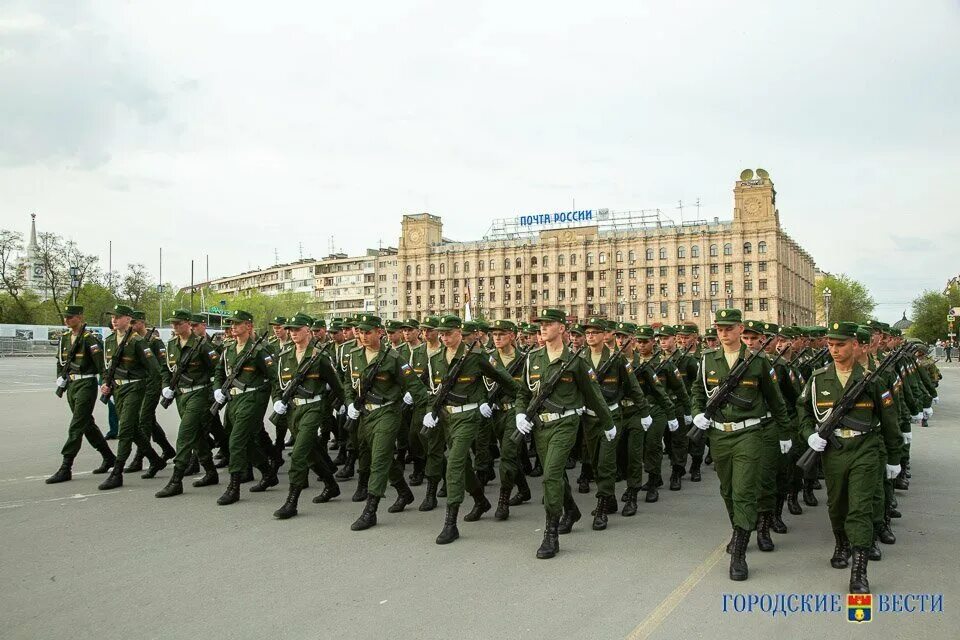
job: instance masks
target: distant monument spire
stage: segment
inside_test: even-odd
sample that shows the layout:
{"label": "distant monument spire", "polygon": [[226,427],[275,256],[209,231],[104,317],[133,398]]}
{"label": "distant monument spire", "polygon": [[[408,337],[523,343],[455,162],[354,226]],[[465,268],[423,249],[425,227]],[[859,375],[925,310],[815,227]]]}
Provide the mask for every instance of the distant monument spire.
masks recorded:
{"label": "distant monument spire", "polygon": [[37,236],[36,229],[35,218],[36,220],[36,214],[32,212],[31,217],[31,222],[30,241],[28,247],[28,251],[34,251],[38,250]]}

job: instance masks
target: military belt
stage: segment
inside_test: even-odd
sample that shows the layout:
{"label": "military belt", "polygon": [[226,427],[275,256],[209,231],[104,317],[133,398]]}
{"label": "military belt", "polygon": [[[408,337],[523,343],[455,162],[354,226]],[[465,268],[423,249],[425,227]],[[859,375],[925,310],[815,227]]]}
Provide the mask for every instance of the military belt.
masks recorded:
{"label": "military belt", "polygon": [[[620,408],[619,403],[615,403],[607,406],[610,412],[614,411]],[[586,407],[585,413],[593,417],[597,416],[596,412]],[[626,403],[624,400],[624,404]]]}
{"label": "military belt", "polygon": [[506,411],[511,409],[514,407],[514,403],[500,403],[498,406],[501,410]]}
{"label": "military belt", "polygon": [[461,405],[457,406],[451,405],[446,405],[445,409],[448,413],[453,414],[461,413],[472,410],[477,409],[480,405],[477,403],[471,403],[469,404]]}
{"label": "military belt", "polygon": [[71,374],[67,377],[72,381],[81,380],[85,379],[96,378],[98,374],[92,373],[94,374]]}
{"label": "military belt", "polygon": [[543,423],[553,422],[572,415],[576,415],[577,413],[576,409],[570,409],[560,413],[544,413],[538,414],[539,420]]}
{"label": "military belt", "polygon": [[231,395],[235,396],[250,392],[257,391],[259,387],[247,387],[243,389],[240,389],[236,387],[232,387],[230,390]]}
{"label": "military belt", "polygon": [[198,386],[186,387],[182,387],[178,388],[178,392],[182,395],[188,393],[206,388],[208,385],[196,385]]}
{"label": "military belt", "polygon": [[765,418],[752,418],[739,422],[714,422],[713,427],[721,431],[728,432],[738,431],[743,429],[761,424]]}
{"label": "military belt", "polygon": [[393,404],[393,401],[379,404],[368,403],[364,405],[364,409],[369,412],[371,412],[381,408],[389,406]]}
{"label": "military belt", "polygon": [[636,402],[632,400],[624,398],[621,402],[622,405],[626,407],[633,406],[637,403]]}
{"label": "military belt", "polygon": [[130,384],[137,383],[142,381],[142,379],[115,379],[114,381],[115,385],[119,387],[125,385]]}
{"label": "military belt", "polygon": [[319,394],[310,398],[293,398],[292,402],[295,406],[299,406],[306,405],[318,402],[323,399],[323,396]]}
{"label": "military belt", "polygon": [[864,435],[870,432],[843,428],[844,429],[835,429],[834,433],[837,437],[846,439],[847,438],[852,438]]}

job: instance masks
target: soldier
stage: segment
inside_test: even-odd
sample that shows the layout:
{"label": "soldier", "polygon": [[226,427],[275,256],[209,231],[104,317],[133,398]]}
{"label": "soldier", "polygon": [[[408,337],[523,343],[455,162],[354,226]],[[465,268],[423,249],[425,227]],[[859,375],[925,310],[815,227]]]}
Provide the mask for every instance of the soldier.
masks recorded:
{"label": "soldier", "polygon": [[[173,473],[167,485],[156,494],[157,499],[183,494],[182,480],[188,467],[191,456],[195,453],[205,472],[204,476],[193,483],[194,488],[219,484],[219,478],[211,453],[207,430],[211,395],[210,381],[219,362],[219,353],[191,330],[191,313],[185,309],[177,309],[168,320],[172,326],[174,334],[164,350],[164,359],[161,366],[162,396],[169,400],[176,398],[177,408],[180,419]],[[172,387],[173,375],[181,370],[176,386]]]}
{"label": "soldier", "polygon": [[66,389],[67,401],[72,414],[66,441],[61,451],[63,457],[61,467],[50,477],[46,479],[47,485],[71,480],[73,461],[80,449],[84,437],[103,457],[101,465],[94,470],[93,474],[104,474],[114,466],[116,459],[93,417],[93,412],[97,396],[96,376],[104,374],[104,364],[101,357],[102,347],[96,334],[86,330],[82,305],[67,305],[64,311],[64,324],[69,330],[62,334],[59,341],[56,384],[58,389]]}
{"label": "soldier", "polygon": [[776,335],[776,339],[767,346],[767,356],[774,362],[773,367],[791,425],[791,439],[793,443],[789,452],[779,457],[777,463],[777,499],[771,527],[773,531],[781,534],[787,532],[787,528],[782,519],[784,503],[792,515],[802,515],[802,509],[797,498],[802,487],[803,475],[795,463],[802,451],[796,404],[803,387],[798,373],[790,362],[793,339],[797,334],[792,327],[779,327],[773,323],[764,323],[764,335]]}
{"label": "soldier", "polygon": [[570,336],[570,350],[577,351],[586,343],[585,338],[585,330],[583,326],[579,324],[572,324],[569,329],[568,332]]}
{"label": "soldier", "polygon": [[[313,503],[324,503],[340,495],[340,489],[334,477],[335,468],[318,436],[326,415],[331,414],[333,405],[343,401],[343,391],[338,374],[328,356],[314,343],[311,328],[314,320],[301,312],[283,323],[290,339],[281,350],[276,367],[277,373],[273,409],[277,415],[288,415],[288,425],[294,441],[289,472],[289,488],[287,500],[273,515],[278,519],[288,519],[298,514],[298,499],[308,480],[308,469],[313,469],[324,483],[324,490],[313,499]],[[298,375],[303,378],[290,403],[286,403],[279,397]]]}
{"label": "soldier", "polygon": [[[253,316],[245,310],[235,310],[232,317],[233,341],[226,343],[221,356],[222,366],[217,366],[214,373],[214,399],[221,404],[225,404],[225,416],[231,427],[229,439],[229,466],[230,480],[226,490],[216,502],[223,507],[239,501],[241,480],[251,465],[259,469],[262,475],[260,482],[248,490],[252,492],[262,492],[279,483],[276,472],[259,437],[263,427],[263,417],[268,399],[272,381],[276,379],[275,361],[270,350],[263,343],[258,344],[253,335]],[[221,390],[226,381],[235,372],[234,386],[225,393]],[[236,366],[241,356],[247,358],[240,371],[236,371]],[[251,350],[250,356],[244,355]]]}
{"label": "soldier", "polygon": [[[710,443],[721,491],[733,529],[729,575],[731,580],[747,580],[748,572],[745,556],[751,532],[757,524],[758,487],[764,444],[764,429],[776,428],[780,442],[789,441],[789,421],[783,401],[770,370],[769,361],[762,357],[755,358],[734,391],[715,414],[717,422],[703,415],[708,400],[741,360],[746,360],[751,354],[741,340],[744,328],[740,309],[721,309],[716,312],[714,323],[722,346],[715,350],[705,350],[701,358],[699,379],[693,388],[694,424],[701,430],[711,430]],[[768,415],[772,415],[774,425]]]}
{"label": "soldier", "polygon": [[[418,509],[425,512],[433,510],[437,506],[438,488],[442,478],[445,474],[445,425],[442,421],[437,427],[420,436],[425,448],[425,460],[424,471],[427,482],[426,494]],[[411,364],[417,377],[429,384],[428,364],[430,359],[442,350],[443,346],[440,340],[438,328],[440,321],[439,316],[426,316],[421,325],[424,331],[425,344],[422,352],[414,351],[415,364]],[[418,436],[425,409],[417,414],[411,428],[417,430]],[[423,373],[417,372],[421,366]]]}
{"label": "soldier", "polygon": [[[285,325],[288,319],[283,316],[276,316],[269,323],[273,335],[267,338],[266,345],[270,351],[275,362],[279,360],[279,354],[292,343]],[[276,419],[275,436],[271,456],[275,467],[280,468],[285,462],[283,455],[283,448],[292,444],[284,441],[288,431],[288,416],[279,414]]]}
{"label": "soldier", "polygon": [[146,387],[160,376],[159,364],[146,341],[134,332],[124,343],[124,338],[133,330],[131,326],[133,309],[126,305],[115,305],[112,314],[111,323],[114,330],[105,340],[103,351],[105,366],[108,370],[116,358],[118,363],[113,388],[104,383],[99,389],[104,396],[114,396],[119,422],[118,449],[113,469],[105,481],[98,486],[101,491],[122,487],[124,466],[134,443],[139,447],[150,463],[148,470],[143,474],[142,478],[152,478],[168,464],[152,449],[149,439],[141,429],[140,412]]}
{"label": "soldier", "polygon": [[[612,441],[618,430],[597,383],[595,371],[585,359],[575,357],[563,343],[566,315],[561,309],[543,309],[539,317],[540,331],[544,346],[528,353],[524,370],[524,382],[519,386],[518,401],[521,407],[529,407],[533,396],[542,392],[544,383],[557,382],[540,409],[541,413],[535,416],[518,412],[516,416],[516,429],[525,435],[532,432],[543,461],[543,485],[546,520],[543,539],[536,556],[541,559],[553,558],[559,551],[559,533],[569,533],[581,516],[573,497],[566,474],[565,464],[575,443],[579,424],[578,409],[585,407],[593,411],[607,439]],[[567,369],[560,378],[555,379],[565,365]],[[534,430],[534,419],[539,423]]]}
{"label": "soldier", "polygon": [[[492,409],[486,402],[486,390],[481,383],[481,375],[493,379],[511,393],[515,390],[515,383],[493,356],[489,356],[477,342],[466,344],[463,339],[463,322],[458,316],[448,315],[442,317],[438,327],[444,347],[429,360],[428,375],[431,392],[435,395],[430,399],[422,424],[429,429],[435,429],[442,419],[449,452],[446,471],[447,493],[447,506],[444,525],[436,540],[437,544],[449,544],[459,537],[457,523],[459,508],[466,490],[474,500],[474,507],[463,519],[469,522],[476,521],[491,507],[474,472],[468,449],[476,440],[482,418],[492,416]],[[455,359],[463,357],[464,361],[456,380],[447,379],[449,370]],[[445,406],[435,406],[436,396],[442,384],[449,387]]]}
{"label": "soldier", "polygon": [[[337,360],[342,385],[345,389],[352,385],[350,366],[350,353],[359,346],[358,342],[354,334],[355,321],[351,317],[345,318],[341,324],[344,340],[338,347]],[[342,466],[335,475],[335,479],[342,480],[352,478],[355,474],[355,466],[357,459],[357,450],[358,444],[356,427],[351,432],[341,434],[341,453],[335,462],[342,462]]]}
{"label": "soldier", "polygon": [[708,327],[704,333],[704,349],[714,349],[719,347],[719,341],[717,336],[717,332],[715,327]]}
{"label": "soldier", "polygon": [[[676,326],[677,334],[677,349],[689,349],[688,353],[676,364],[682,380],[683,380],[688,398],[692,393],[692,386],[696,382],[701,352],[699,346],[699,330],[696,324],[688,322]],[[705,450],[706,440],[705,438],[695,443],[684,437],[687,443],[688,452],[691,460],[689,470],[691,482],[700,482],[702,478],[701,467]]]}
{"label": "soldier", "polygon": [[878,378],[855,401],[855,408],[844,417],[842,427],[833,433],[842,440],[843,448],[826,451],[828,442],[817,433],[818,425],[828,417],[834,405],[848,389],[868,373],[857,361],[857,324],[849,322],[832,322],[827,338],[833,363],[815,371],[804,389],[797,406],[803,435],[812,449],[823,453],[822,457],[828,498],[828,510],[836,544],[830,565],[836,568],[846,568],[852,550],[852,561],[849,593],[869,593],[867,570],[869,551],[874,535],[872,519],[873,504],[880,460],[877,449],[886,451],[885,477],[892,480],[899,472],[901,435],[897,426],[893,395]]}
{"label": "soldier", "polygon": [[[422,415],[418,415],[418,411],[411,411],[406,422],[400,427],[407,432],[407,441],[408,455],[413,464],[413,470],[409,478],[410,486],[419,486],[423,484],[425,474],[426,454],[425,443],[419,434],[422,423]],[[415,375],[422,380],[427,364],[426,346],[421,340],[420,323],[415,319],[411,318],[401,322],[401,327],[408,354],[408,363],[413,369]]]}
{"label": "soldier", "polygon": [[[214,415],[208,414],[208,420],[205,430],[213,440],[213,446],[218,447],[218,454],[221,459],[226,458],[229,450],[229,437],[219,414]],[[205,314],[191,314],[190,326],[194,334],[217,351],[218,357],[222,352],[222,343],[218,348],[207,331],[207,319]],[[199,472],[199,461],[194,454],[185,475],[190,475]],[[247,480],[253,480],[251,475]],[[223,320],[228,321],[229,317]]]}
{"label": "soldier", "polygon": [[[687,446],[688,440],[683,432],[679,432],[679,424],[688,426],[692,424],[689,396],[687,392],[686,375],[691,366],[687,361],[686,356],[680,357],[681,353],[677,347],[677,329],[670,325],[661,325],[655,332],[661,351],[659,358],[665,362],[659,374],[669,392],[675,408],[675,416],[678,426],[678,430],[669,430],[665,432],[665,446],[669,452],[671,462],[670,491],[681,491],[682,485],[681,481],[686,472]],[[693,370],[697,369],[694,363]]]}

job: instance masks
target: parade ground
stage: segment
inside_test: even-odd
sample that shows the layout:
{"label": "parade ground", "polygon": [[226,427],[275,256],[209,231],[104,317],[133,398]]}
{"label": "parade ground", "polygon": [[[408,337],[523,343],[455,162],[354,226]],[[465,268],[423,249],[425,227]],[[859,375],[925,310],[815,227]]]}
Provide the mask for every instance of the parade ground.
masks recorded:
{"label": "parade ground", "polygon": [[[417,511],[424,487],[413,487],[418,500],[401,515],[380,509],[378,527],[356,534],[348,528],[363,506],[349,501],[357,480],[342,482],[343,496],[326,505],[311,503],[322,484],[312,477],[296,518],[279,522],[270,515],[286,499],[286,466],[281,471],[279,488],[251,495],[244,484],[241,502],[224,508],[216,505],[228,477],[222,472],[220,486],[194,490],[187,481],[183,495],[158,501],[153,495],[170,479],[171,466],[150,481],[128,473],[122,490],[97,491],[103,477],[89,474],[101,459],[85,442],[70,482],[47,486],[43,480],[57,469],[69,415],[65,400],[55,397],[53,358],[0,358],[0,571],[0,639],[305,638],[504,638],[675,638],[870,637],[883,638],[955,638],[960,627],[960,585],[956,551],[960,546],[960,482],[956,479],[960,451],[960,367],[941,364],[940,403],[928,428],[914,427],[911,489],[897,494],[903,518],[892,523],[898,543],[883,547],[884,560],[869,563],[868,573],[874,598],[873,621],[862,626],[848,622],[845,607],[849,570],[832,570],[828,562],[834,543],[827,518],[825,489],[816,492],[821,504],[796,517],[783,513],[790,533],[775,536],[776,552],[760,553],[753,537],[748,551],[749,581],[736,583],[727,578],[729,526],[712,467],[705,467],[702,483],[684,482],[682,492],[661,491],[658,504],[641,503],[636,517],[611,516],[606,532],[590,530],[593,495],[574,494],[585,517],[560,542],[560,555],[544,562],[535,558],[544,522],[539,479],[531,479],[533,501],[512,509],[509,521],[496,522],[491,510],[477,523],[460,522],[461,539],[444,547],[433,543],[443,521],[443,507],[426,514]],[[732,596],[840,595],[841,611],[823,612],[735,611]],[[878,610],[878,594],[942,594],[942,612],[894,612]],[[177,422],[176,408],[158,409],[161,424],[174,442]],[[96,422],[106,432],[106,406],[97,403]],[[485,489],[495,503],[496,480]],[[388,488],[387,506],[396,493]]]}

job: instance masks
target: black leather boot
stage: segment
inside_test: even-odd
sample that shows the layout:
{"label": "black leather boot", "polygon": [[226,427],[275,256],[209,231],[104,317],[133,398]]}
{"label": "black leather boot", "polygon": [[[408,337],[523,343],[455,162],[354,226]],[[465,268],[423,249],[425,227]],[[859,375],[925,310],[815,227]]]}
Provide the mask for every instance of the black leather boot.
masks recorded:
{"label": "black leather boot", "polygon": [[893,482],[894,488],[901,491],[907,491],[909,488],[909,482],[905,474],[905,471],[901,470],[900,474],[897,476]]}
{"label": "black leather boot", "polygon": [[[255,480],[253,469],[252,465],[248,465],[246,469],[240,472],[240,480],[241,484],[252,482]],[[271,464],[276,468],[279,468],[275,461],[271,460]]]}
{"label": "black leather boot", "polygon": [[183,486],[182,482],[183,476],[183,472],[179,470],[175,467],[169,480],[166,486],[165,486],[155,494],[155,498],[165,498],[183,494]]}
{"label": "black leather boot", "polygon": [[544,536],[541,544],[536,553],[537,559],[546,559],[553,558],[559,552],[559,519],[555,516],[547,515],[544,530]]}
{"label": "black leather boot", "polygon": [[563,514],[560,518],[557,530],[559,534],[567,534],[571,532],[573,525],[581,519],[582,515],[577,506],[574,500],[570,497],[565,500],[564,510]]}
{"label": "black leather boot", "polygon": [[368,490],[369,472],[360,472],[358,478],[358,483],[354,494],[351,499],[352,502],[362,502],[366,500],[368,496]]}
{"label": "black leather boot", "polygon": [[886,520],[880,524],[877,529],[877,537],[880,542],[887,545],[891,545],[896,543],[896,537],[890,528],[889,524]]}
{"label": "black leather boot", "polygon": [[501,488],[499,492],[497,508],[496,508],[494,516],[496,520],[501,521],[508,520],[510,513],[509,509],[510,503],[510,496],[511,490],[508,488]]}
{"label": "black leather boot", "polygon": [[102,457],[101,465],[93,470],[92,473],[97,475],[109,472],[116,462],[116,458],[114,454],[106,443],[106,441],[103,441],[101,446],[98,447],[98,451]]}
{"label": "black leather boot", "polygon": [[398,493],[396,501],[388,509],[388,513],[398,513],[403,511],[407,505],[409,505],[413,503],[415,499],[414,495],[407,484],[406,481],[401,478],[400,482],[393,485]]}
{"label": "black leather boot", "polygon": [[45,484],[54,484],[72,480],[72,470],[73,456],[64,456],[60,468],[52,475],[45,480]]}
{"label": "black leather boot", "polygon": [[355,473],[356,452],[351,450],[346,453],[346,458],[341,469],[336,472],[335,477],[337,480],[349,479],[353,477]]}
{"label": "black leather boot", "polygon": [[788,530],[786,525],[782,518],[783,510],[786,498],[785,496],[781,495],[777,497],[775,510],[773,513],[770,526],[773,531],[779,534],[785,534]]}
{"label": "black leather boot", "polygon": [[543,468],[539,456],[535,459],[535,463],[531,471],[527,474],[531,477],[539,477],[543,475]]}
{"label": "black leather boot", "polygon": [[581,468],[581,473],[577,480],[578,489],[577,487],[577,493],[586,494],[590,493],[590,486],[592,474],[590,464],[584,463]]}
{"label": "black leather boot", "polygon": [[703,460],[701,456],[692,456],[690,468],[689,470],[691,482],[702,482],[701,465]]}
{"label": "black leather boot", "polygon": [[444,523],[442,530],[436,539],[436,544],[442,545],[451,543],[459,537],[459,533],[457,524],[459,505],[447,505]]}
{"label": "black leather boot", "polygon": [[168,463],[155,452],[153,451],[152,447],[147,447],[143,452],[149,462],[149,466],[146,472],[141,475],[141,479],[151,479],[155,477],[159,471],[165,468]]}
{"label": "black leather boot", "polygon": [[429,478],[428,476],[425,496],[418,510],[424,512],[431,511],[437,507],[437,490],[439,482],[438,478]]}
{"label": "black leather boot", "polygon": [[348,456],[345,444],[339,447],[337,456],[332,461],[335,466],[341,466],[345,464],[348,458]]}
{"label": "black leather boot", "polygon": [[223,506],[229,505],[238,502],[240,498],[241,472],[231,472],[229,481],[226,490],[217,500],[217,504]]}
{"label": "black leather boot", "polygon": [[368,495],[365,506],[361,514],[356,521],[353,522],[350,527],[352,531],[359,531],[369,529],[377,524],[377,509],[381,498],[378,496]]}
{"label": "black leather boot", "polygon": [[329,476],[323,480],[324,484],[324,488],[320,494],[313,498],[312,502],[320,504],[328,502],[332,499],[339,496],[341,492],[338,484],[332,476]]}
{"label": "black leather boot", "polygon": [[109,490],[121,487],[123,486],[123,462],[118,460],[117,459],[112,470],[105,480],[98,487],[99,490]]}
{"label": "black leather boot", "polygon": [[195,453],[190,456],[190,457],[186,468],[184,472],[184,476],[190,476],[198,474],[200,470],[199,461]]}
{"label": "black leather boot", "polygon": [[682,487],[681,480],[684,470],[683,466],[673,465],[671,475],[669,481],[669,490],[674,491],[681,490]]}
{"label": "black leather boot", "polygon": [[523,473],[519,473],[516,482],[517,493],[510,499],[509,506],[517,506],[530,500],[532,496],[530,490],[526,477]]}
{"label": "black leather boot", "polygon": [[882,551],[878,543],[878,539],[876,533],[875,533],[870,547],[868,549],[868,558],[872,561],[878,561],[882,560]]}
{"label": "black leather boot", "polygon": [[732,581],[743,581],[748,579],[748,568],[745,557],[748,544],[751,532],[743,529],[735,526],[729,571],[729,576]]}
{"label": "black leather boot", "polygon": [[895,519],[902,518],[902,513],[895,507],[891,505],[891,506],[887,508],[886,512],[886,516],[889,520],[891,518]]}
{"label": "black leather boot", "polygon": [[276,519],[288,519],[298,514],[297,506],[302,487],[297,485],[291,485],[289,489],[288,497],[283,505],[277,510],[273,514]]}
{"label": "black leather boot", "polygon": [[198,488],[217,485],[219,484],[219,476],[216,468],[213,462],[212,458],[211,458],[201,463],[201,465],[205,472],[203,476],[192,483],[193,487]]}
{"label": "black leather boot", "polygon": [[420,486],[424,483],[425,460],[421,459],[416,459],[413,464],[414,465],[413,470],[409,477],[409,482],[410,486]]}
{"label": "black leather boot", "polygon": [[732,554],[734,543],[736,536],[736,531],[735,527],[732,531],[730,540],[729,540],[725,550],[728,555]]}
{"label": "black leather boot", "polygon": [[770,535],[770,529],[769,527],[772,516],[770,512],[759,512],[757,518],[756,524],[757,536],[757,544],[760,551],[767,552],[774,551],[775,546]]}
{"label": "black leather boot", "polygon": [[606,501],[605,497],[598,497],[597,501],[597,505],[594,511],[594,519],[592,525],[593,530],[600,531],[607,529],[608,519],[606,511]]}
{"label": "black leather boot", "polygon": [[337,450],[341,447],[341,444],[335,435],[334,438],[329,442],[328,446],[328,450],[332,451]]}
{"label": "black leather boot", "polygon": [[857,594],[863,594],[870,593],[869,585],[867,575],[868,553],[868,549],[861,547],[853,547],[852,552],[851,575],[849,585],[848,593]]}
{"label": "black leather boot", "polygon": [[638,488],[628,488],[626,495],[626,499],[621,514],[625,517],[631,517],[636,515],[638,507]]}
{"label": "black leather boot", "polygon": [[831,566],[836,569],[843,569],[849,567],[849,560],[851,553],[850,544],[845,532],[842,530],[834,530],[835,542],[835,548],[830,561]]}
{"label": "black leather boot", "polygon": [[138,447],[135,453],[129,464],[125,467],[124,472],[129,473],[143,471],[143,462],[144,456]]}
{"label": "black leather boot", "polygon": [[712,464],[713,462],[712,456],[708,449],[708,451],[704,459],[704,464],[708,465],[708,466]]}
{"label": "black leather boot", "polygon": [[437,493],[438,497],[443,498],[447,498],[447,487],[445,478],[441,480],[440,486]]}
{"label": "black leather boot", "polygon": [[803,501],[807,506],[814,507],[818,505],[818,501],[813,491],[813,483],[816,481],[810,480],[803,480]]}
{"label": "black leather boot", "polygon": [[788,510],[791,515],[801,515],[803,512],[802,508],[798,500],[799,491],[796,487],[792,487],[788,493],[787,498],[787,506]]}
{"label": "black leather boot", "polygon": [[659,498],[658,485],[659,477],[658,475],[650,474],[648,479],[645,500],[646,503],[653,503],[657,502]]}
{"label": "black leather boot", "polygon": [[261,479],[254,485],[247,490],[255,493],[264,492],[270,488],[278,485],[279,481],[276,468],[272,461],[268,459],[259,469],[261,473]]}
{"label": "black leather boot", "polygon": [[492,506],[488,499],[484,496],[482,489],[470,494],[475,501],[473,507],[469,513],[464,517],[464,521],[471,522],[479,520],[483,514],[490,510]]}

